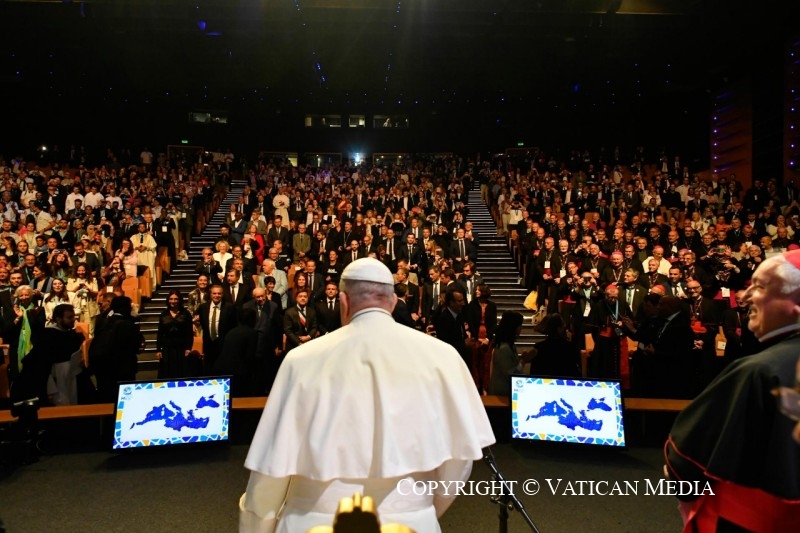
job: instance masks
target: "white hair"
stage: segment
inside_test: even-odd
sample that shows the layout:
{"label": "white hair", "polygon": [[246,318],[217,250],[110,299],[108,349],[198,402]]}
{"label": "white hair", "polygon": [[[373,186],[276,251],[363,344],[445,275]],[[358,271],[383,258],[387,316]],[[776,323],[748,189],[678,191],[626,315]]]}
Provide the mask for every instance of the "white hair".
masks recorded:
{"label": "white hair", "polygon": [[[393,304],[394,289],[394,285],[358,280],[341,280],[339,286],[339,291],[345,293],[349,296],[352,308],[365,307],[381,307]],[[377,305],[363,305],[368,302],[373,303]]]}
{"label": "white hair", "polygon": [[33,293],[34,289],[29,285],[21,285],[16,288],[16,289],[14,294],[15,298],[19,298],[21,292],[26,290],[32,293]]}
{"label": "white hair", "polygon": [[762,269],[765,264],[774,263],[773,275],[781,281],[780,293],[784,295],[790,295],[800,291],[800,269],[790,262],[784,254],[779,254],[764,261],[761,266]]}

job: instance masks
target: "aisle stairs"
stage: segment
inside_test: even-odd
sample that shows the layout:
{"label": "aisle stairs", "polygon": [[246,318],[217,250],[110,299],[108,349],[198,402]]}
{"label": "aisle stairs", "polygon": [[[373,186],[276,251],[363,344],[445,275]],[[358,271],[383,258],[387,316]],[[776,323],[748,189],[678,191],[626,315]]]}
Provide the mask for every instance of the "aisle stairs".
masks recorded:
{"label": "aisle stairs", "polygon": [[195,265],[202,257],[202,249],[206,247],[212,247],[218,236],[220,225],[224,223],[232,203],[236,203],[247,182],[234,180],[231,184],[225,197],[221,200],[217,209],[211,216],[201,233],[192,238],[187,249],[188,260],[181,260],[172,268],[171,272],[153,294],[151,300],[142,302],[141,319],[141,331],[146,340],[146,347],[139,355],[139,372],[136,378],[141,379],[155,377],[158,364],[155,354],[159,315],[166,308],[166,297],[170,290],[175,289],[180,290],[185,300],[189,292],[195,288],[196,275],[194,271]]}
{"label": "aisle stairs", "polygon": [[519,311],[524,317],[523,329],[516,345],[520,354],[545,338],[535,331],[531,319],[534,312],[523,307],[523,303],[527,294],[513,257],[509,250],[507,238],[503,235],[498,235],[497,226],[486,204],[482,203],[479,188],[473,188],[468,194],[469,220],[473,222],[473,231],[478,233],[480,240],[477,262],[477,270],[491,290],[491,298],[498,306],[498,323],[503,311]]}

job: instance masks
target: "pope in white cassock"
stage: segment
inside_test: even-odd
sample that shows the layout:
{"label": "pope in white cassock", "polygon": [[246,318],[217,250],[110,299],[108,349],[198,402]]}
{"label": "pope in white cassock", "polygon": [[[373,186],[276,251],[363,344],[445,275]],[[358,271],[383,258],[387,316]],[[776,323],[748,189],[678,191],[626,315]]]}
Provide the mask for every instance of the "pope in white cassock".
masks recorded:
{"label": "pope in white cassock", "polygon": [[468,368],[454,348],[434,338],[396,323],[390,314],[396,302],[392,275],[386,266],[371,257],[351,262],[340,277],[340,308],[344,327],[292,350],[282,363],[244,465],[251,471],[246,493],[240,499],[240,531],[301,533],[314,526],[331,526],[340,499],[358,492],[374,499],[381,522],[403,524],[420,533],[440,532],[438,520],[456,497],[441,490],[419,496],[404,488],[417,481],[467,481],[474,461],[483,457],[482,450],[496,441]]}

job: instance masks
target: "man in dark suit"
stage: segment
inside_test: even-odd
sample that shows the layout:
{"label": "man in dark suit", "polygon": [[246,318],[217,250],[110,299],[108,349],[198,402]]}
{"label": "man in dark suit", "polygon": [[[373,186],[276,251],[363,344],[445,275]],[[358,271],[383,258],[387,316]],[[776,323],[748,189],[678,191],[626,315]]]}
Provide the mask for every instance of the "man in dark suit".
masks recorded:
{"label": "man in dark suit", "polygon": [[221,349],[225,335],[236,325],[236,313],[233,305],[223,300],[223,288],[219,285],[213,285],[210,290],[210,300],[202,304],[196,312],[196,318],[203,332],[203,355],[204,371],[209,375],[213,375],[215,365]]}
{"label": "man in dark suit", "polygon": [[420,306],[419,287],[418,285],[410,282],[408,278],[410,272],[405,268],[398,268],[395,278],[398,284],[406,285],[407,289],[407,293],[404,297],[406,303],[410,314],[417,314]]}
{"label": "man in dark suit", "polygon": [[634,189],[633,183],[629,183],[626,191],[623,195],[624,202],[631,212],[638,212],[641,206],[642,197],[638,191]]}
{"label": "man in dark suit", "polygon": [[370,253],[375,254],[376,258],[378,255],[378,245],[371,234],[366,234],[363,239],[364,244],[361,249],[362,257],[369,257]]}
{"label": "man in dark suit", "polygon": [[342,252],[342,262],[345,267],[354,261],[360,258],[365,257],[360,249],[358,240],[352,239],[349,244],[347,249]]}
{"label": "man in dark suit", "polygon": [[638,277],[638,272],[634,269],[627,269],[623,275],[623,282],[620,287],[619,297],[627,303],[631,311],[634,318],[638,317],[638,313],[647,291],[637,283]]}
{"label": "man in dark suit", "polygon": [[412,318],[410,308],[406,301],[406,298],[408,294],[408,286],[402,283],[398,283],[394,285],[395,294],[397,297],[397,301],[391,315],[397,323],[401,324],[414,329],[414,319]]}
{"label": "man in dark suit", "polygon": [[687,398],[693,396],[690,368],[694,365],[693,359],[697,357],[696,353],[692,350],[694,334],[690,325],[689,315],[684,308],[680,299],[673,296],[667,295],[660,299],[658,305],[658,316],[662,320],[654,342],[645,349],[652,353],[652,362],[654,367],[651,373],[651,378],[648,382],[648,393],[654,397],[667,398]]}
{"label": "man in dark suit", "polygon": [[57,239],[59,249],[64,249],[68,251],[72,250],[76,241],[76,237],[70,226],[70,222],[66,219],[62,218],[52,232],[52,236]]}
{"label": "man in dark suit", "polygon": [[223,287],[224,300],[229,303],[234,305],[239,311],[244,303],[252,299],[252,291],[255,287],[252,279],[246,276],[242,276],[240,271],[233,268],[226,273],[225,283]]}
{"label": "man in dark suit", "polygon": [[273,300],[267,300],[266,291],[262,288],[255,288],[252,292],[253,299],[243,304],[242,309],[242,317],[251,312],[256,316],[253,327],[257,334],[254,369],[258,376],[254,384],[256,394],[268,393],[271,387],[280,365],[282,349],[283,328],[280,305]]}
{"label": "man in dark suit", "polygon": [[333,240],[327,237],[325,233],[320,231],[315,234],[315,238],[308,254],[315,259],[323,262],[328,259],[328,253],[335,248]]}
{"label": "man in dark suit", "polygon": [[274,219],[272,227],[267,231],[267,246],[272,248],[275,240],[280,240],[284,243],[287,243],[289,238],[289,233],[287,228],[282,225],[282,215],[276,215]]}
{"label": "man in dark suit", "polygon": [[569,322],[574,341],[581,349],[585,348],[585,336],[586,332],[584,326],[593,307],[599,305],[603,297],[603,291],[597,286],[597,281],[589,272],[585,272],[579,275],[580,280],[575,280],[568,299],[576,302],[570,311],[570,318]]}
{"label": "man in dark suit", "polygon": [[679,266],[675,265],[670,268],[669,273],[669,281],[666,286],[666,294],[669,295],[675,296],[682,299],[686,299],[688,292],[686,287],[686,283],[683,278],[683,272]]}
{"label": "man in dark suit", "polygon": [[686,204],[686,214],[689,218],[695,212],[700,212],[702,215],[708,206],[708,202],[704,199],[699,197],[699,194],[695,192],[695,194],[690,197]]}
{"label": "man in dark suit", "polygon": [[209,275],[209,282],[212,284],[220,284],[220,279],[219,275],[223,272],[222,266],[213,257],[213,252],[211,248],[204,248],[202,251],[202,259],[196,263],[195,270],[197,274],[203,273]]}
{"label": "man in dark suit", "polygon": [[214,367],[214,372],[218,375],[231,375],[231,395],[235,397],[255,396],[264,393],[256,384],[256,380],[263,374],[257,366],[256,350],[258,338],[258,334],[255,330],[256,314],[253,309],[242,310],[239,323],[225,335],[220,353]]}
{"label": "man in dark suit", "polygon": [[235,240],[237,244],[241,242],[243,237],[246,232],[248,226],[248,222],[241,211],[237,211],[234,215],[234,219],[230,223],[230,228],[231,234]]}
{"label": "man in dark suit", "polygon": [[306,211],[304,203],[301,197],[299,191],[292,200],[289,209],[289,214],[290,220],[299,222],[304,220]]}
{"label": "man in dark suit", "polygon": [[315,308],[317,316],[320,335],[324,335],[333,331],[341,327],[341,320],[338,296],[338,287],[336,283],[328,282],[325,286],[325,297],[317,301]]}
{"label": "man in dark suit", "polygon": [[445,293],[446,288],[439,278],[440,271],[438,266],[433,266],[428,269],[428,277],[429,281],[424,284],[422,297],[421,318],[424,324],[433,324],[435,318],[438,313],[439,305],[439,296]]}
{"label": "man in dark suit", "polygon": [[[74,204],[74,208],[69,210],[65,212],[65,218],[71,223],[75,220],[83,220],[85,216],[86,212],[82,202],[80,199],[76,199]],[[91,222],[94,223],[94,218],[93,216]]]}
{"label": "man in dark suit", "polygon": [[361,187],[356,187],[355,192],[352,198],[352,202],[354,210],[358,213],[364,213],[367,209],[371,209],[371,203],[368,203],[367,194],[361,191]]}
{"label": "man in dark suit", "polygon": [[[322,273],[317,272],[317,261],[309,258],[305,261],[303,270],[306,275],[308,280],[309,298],[312,306],[317,300],[321,299],[324,293],[325,285],[325,278]],[[291,276],[296,277],[296,272],[290,272]]]}
{"label": "man in dark suit", "polygon": [[15,297],[14,294],[15,288],[9,286],[7,290],[0,290],[0,335],[4,340],[7,336],[7,333],[11,325],[12,320],[17,317],[13,310]]}
{"label": "man in dark suit", "polygon": [[283,327],[286,338],[286,353],[298,346],[306,343],[315,338],[318,334],[318,330],[316,313],[313,307],[308,305],[309,299],[309,292],[305,289],[300,289],[295,296],[296,305],[286,310],[284,317]]}
{"label": "man in dark suit", "polygon": [[343,229],[341,225],[342,221],[338,218],[334,218],[329,225],[329,228],[326,234],[327,240],[329,240],[331,244],[327,247],[328,251],[332,249],[340,252],[339,247],[342,241]]}
{"label": "man in dark suit", "polygon": [[465,232],[464,228],[459,228],[456,233],[456,239],[451,243],[450,256],[453,260],[453,267],[456,272],[461,272],[465,263],[476,260],[476,250],[473,243],[469,240],[465,238]]}
{"label": "man in dark suit", "polygon": [[465,318],[462,312],[466,303],[466,297],[462,289],[455,284],[447,289],[445,296],[445,303],[444,307],[436,319],[434,324],[437,338],[454,347],[467,365],[471,369],[471,352],[466,344],[467,335],[465,328]]}
{"label": "man in dark suit", "polygon": [[167,209],[162,209],[160,216],[153,221],[153,234],[159,249],[164,248],[166,249],[170,259],[170,265],[173,269],[177,263],[176,243],[173,234],[173,230],[177,229],[177,224],[171,217],[167,216]]}
{"label": "man in dark suit", "polygon": [[85,246],[84,241],[80,240],[74,243],[74,253],[71,258],[72,264],[75,266],[80,263],[85,263],[88,269],[92,274],[96,278],[100,276],[101,267],[100,262],[96,254],[92,253],[87,253],[85,250]]}
{"label": "man in dark suit", "polygon": [[401,246],[399,240],[395,238],[393,230],[387,228],[386,237],[382,242],[386,251],[386,258],[389,268],[393,273],[396,269],[397,259],[400,257],[399,250]]}
{"label": "man in dark suit", "polygon": [[33,285],[34,275],[33,270],[37,263],[37,256],[31,253],[25,255],[23,264],[19,266],[19,270],[23,276],[23,283],[27,285]]}
{"label": "man in dark suit", "polygon": [[255,258],[245,258],[242,245],[236,245],[231,249],[232,256],[223,267],[225,272],[233,268],[240,271],[245,278],[252,278],[252,276],[257,274],[257,267]]}
{"label": "man in dark suit", "polygon": [[112,298],[109,302],[109,311],[114,311],[102,321],[97,324],[92,341],[89,348],[89,364],[97,382],[97,400],[101,402],[115,402],[117,397],[118,382],[135,380],[137,369],[137,356],[140,346],[140,331],[139,326],[131,316],[131,299],[124,296],[115,296],[111,293]]}
{"label": "man in dark suit", "polygon": [[398,259],[404,259],[409,266],[409,270],[418,276],[425,273],[425,251],[418,245],[413,233],[407,233],[405,239],[405,244],[398,251]]}
{"label": "man in dark suit", "polygon": [[419,243],[422,238],[422,229],[420,226],[418,218],[412,218],[410,222],[410,226],[405,229],[403,236],[403,240],[407,243],[407,237],[409,234],[413,234],[415,238],[415,243]]}
{"label": "man in dark suit", "polygon": [[226,224],[220,224],[220,233],[217,237],[215,241],[214,248],[221,241],[227,242],[230,249],[238,243],[238,242],[232,234],[230,225]]}
{"label": "man in dark suit", "polygon": [[104,218],[112,224],[116,224],[119,215],[118,210],[113,208],[107,201],[100,202],[97,207],[93,212],[93,220],[89,221],[96,224]]}
{"label": "man in dark suit", "polygon": [[475,295],[475,290],[477,286],[483,283],[483,278],[479,275],[475,273],[475,264],[472,262],[468,262],[463,267],[462,274],[457,278],[457,282],[463,289],[467,297],[467,303],[471,302]]}

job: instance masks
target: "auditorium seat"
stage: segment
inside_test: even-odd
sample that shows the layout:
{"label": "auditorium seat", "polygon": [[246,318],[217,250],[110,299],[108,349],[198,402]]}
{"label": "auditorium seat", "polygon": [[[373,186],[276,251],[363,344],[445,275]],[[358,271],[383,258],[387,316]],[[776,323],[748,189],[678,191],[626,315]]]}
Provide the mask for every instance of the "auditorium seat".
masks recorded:
{"label": "auditorium seat", "polygon": [[78,332],[83,334],[85,339],[82,345],[82,356],[84,367],[88,369],[89,363],[88,359],[89,353],[89,347],[91,342],[91,338],[89,334],[89,324],[84,322],[75,322],[75,330]]}
{"label": "auditorium seat", "polygon": [[141,297],[150,299],[152,297],[153,287],[152,275],[149,267],[145,267],[142,273],[137,277],[138,281],[138,287],[140,291]]}
{"label": "auditorium seat", "polygon": [[141,293],[139,287],[139,278],[126,278],[122,283],[122,288],[123,294],[131,299],[133,303],[137,305],[141,305]]}
{"label": "auditorium seat", "polygon": [[193,342],[191,350],[198,353],[202,355],[203,353],[203,340],[202,336],[196,336],[193,338]]}
{"label": "auditorium seat", "polygon": [[156,265],[160,267],[163,273],[170,274],[171,272],[171,266],[170,257],[168,252],[166,248],[162,247],[159,248],[156,260]]}
{"label": "auditorium seat", "polygon": [[581,372],[583,377],[587,377],[588,373],[588,360],[592,353],[594,349],[594,342],[593,338],[591,334],[585,334],[585,349],[581,350]]}

